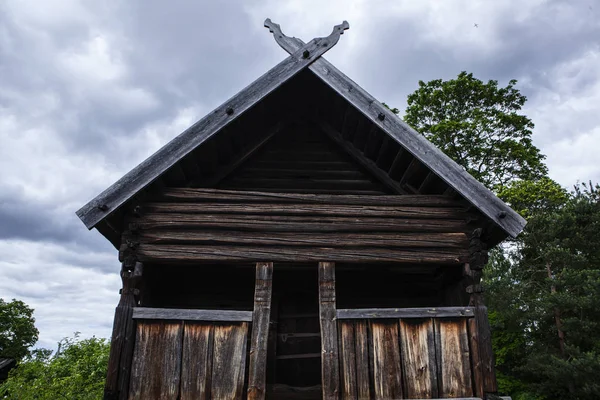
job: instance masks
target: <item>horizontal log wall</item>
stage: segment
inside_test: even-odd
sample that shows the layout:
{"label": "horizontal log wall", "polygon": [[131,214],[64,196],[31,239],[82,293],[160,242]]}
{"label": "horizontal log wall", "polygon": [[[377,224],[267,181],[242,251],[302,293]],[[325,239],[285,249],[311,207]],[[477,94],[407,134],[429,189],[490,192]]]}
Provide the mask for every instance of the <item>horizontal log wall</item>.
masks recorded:
{"label": "horizontal log wall", "polygon": [[251,192],[209,189],[169,188],[158,197],[136,206],[128,220],[128,229],[124,235],[120,253],[122,258],[129,252],[134,252],[140,261],[183,263],[249,261],[269,260],[284,262],[316,262],[320,261],[458,264],[466,261],[468,242],[466,234],[469,215],[460,205],[443,196],[333,195]]}

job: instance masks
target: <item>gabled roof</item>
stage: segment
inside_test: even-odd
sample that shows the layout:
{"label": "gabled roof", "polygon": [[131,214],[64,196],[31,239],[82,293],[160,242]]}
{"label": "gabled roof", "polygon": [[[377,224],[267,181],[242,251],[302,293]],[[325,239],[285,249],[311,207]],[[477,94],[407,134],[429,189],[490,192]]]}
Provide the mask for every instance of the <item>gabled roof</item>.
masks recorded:
{"label": "gabled roof", "polygon": [[[423,136],[410,127],[354,82],[321,56],[337,42],[339,37],[348,26],[346,22],[335,27],[333,33],[325,38],[317,38],[305,45],[300,39],[285,36],[276,24],[267,19],[264,24],[272,32],[278,44],[291,55],[215,110],[193,125],[76,212],[88,228],[98,227],[125,204],[183,160],[194,151],[233,127],[241,115],[249,115],[262,105],[271,94],[291,85],[292,81],[303,79],[299,77],[309,74],[318,78],[327,90],[334,93],[359,113],[371,126],[371,131],[375,128],[425,166],[431,174],[440,179],[507,234],[513,237],[520,233],[526,223],[524,219]],[[367,169],[397,193],[405,193],[401,184],[390,177],[386,170],[381,169],[360,150],[328,124],[315,120],[316,124]],[[274,129],[242,156],[244,158],[267,141],[279,129]],[[231,163],[230,172],[242,161]],[[311,100],[302,99],[306,104]],[[280,120],[276,126],[282,125]]]}

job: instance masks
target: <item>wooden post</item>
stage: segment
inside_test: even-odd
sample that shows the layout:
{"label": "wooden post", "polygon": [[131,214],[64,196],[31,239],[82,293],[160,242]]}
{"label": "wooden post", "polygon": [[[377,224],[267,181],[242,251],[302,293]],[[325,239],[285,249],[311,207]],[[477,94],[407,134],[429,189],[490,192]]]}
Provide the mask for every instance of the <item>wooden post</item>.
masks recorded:
{"label": "wooden post", "polygon": [[322,387],[323,399],[327,400],[338,399],[340,390],[338,350],[338,341],[336,311],[335,284],[335,263],[331,262],[320,262],[318,268],[319,286],[321,342],[322,352],[321,356],[322,362]]}
{"label": "wooden post", "polygon": [[474,307],[474,316],[473,320],[470,324],[470,334],[473,357],[473,366],[475,382],[475,391],[477,395],[484,399],[497,394],[497,385],[495,373],[494,359],[491,336],[491,330],[488,318],[487,309],[484,304],[483,288],[481,284],[482,272],[483,268],[488,260],[488,256],[487,247],[482,239],[483,233],[483,229],[479,228],[472,233],[469,249],[470,255],[470,263],[465,265],[465,274],[468,278],[470,283],[466,290],[470,297],[469,305]]}
{"label": "wooden post", "polygon": [[121,276],[123,287],[120,291],[121,295],[119,303],[116,308],[112,335],[106,382],[105,381],[104,399],[107,400],[127,399],[128,393],[129,379],[135,339],[135,323],[132,317],[133,309],[136,305],[139,294],[138,284],[141,280],[143,269],[142,263],[136,262],[134,258],[129,258],[122,263]]}
{"label": "wooden post", "polygon": [[254,303],[252,335],[251,341],[249,371],[248,392],[248,400],[261,400],[265,398],[266,388],[267,347],[269,335],[269,326],[271,307],[273,262],[260,262],[256,264],[256,277]]}

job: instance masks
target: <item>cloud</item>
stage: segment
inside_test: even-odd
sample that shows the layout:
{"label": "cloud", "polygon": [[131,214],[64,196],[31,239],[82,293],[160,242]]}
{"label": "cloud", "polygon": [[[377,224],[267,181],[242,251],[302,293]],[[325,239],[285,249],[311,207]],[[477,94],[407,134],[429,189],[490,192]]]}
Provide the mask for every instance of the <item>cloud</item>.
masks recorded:
{"label": "cloud", "polygon": [[0,3],[0,238],[0,298],[18,297],[35,307],[42,346],[53,346],[56,341],[78,329],[86,335],[109,336],[119,285],[117,253],[97,232],[88,232],[73,212],[171,139],[287,56],[261,24],[267,16],[281,25],[286,34],[307,40],[329,34],[332,27],[346,18],[351,27],[326,57],[374,96],[402,110],[419,80],[455,77],[463,69],[483,80],[498,79],[502,85],[514,77],[529,100],[524,112],[535,121],[534,141],[546,154],[551,176],[567,187],[579,180],[600,180],[594,149],[600,148],[600,51],[596,38],[600,36],[600,8],[581,1],[424,1],[340,0],[191,2],[148,0],[85,2],[78,0],[6,0]]}

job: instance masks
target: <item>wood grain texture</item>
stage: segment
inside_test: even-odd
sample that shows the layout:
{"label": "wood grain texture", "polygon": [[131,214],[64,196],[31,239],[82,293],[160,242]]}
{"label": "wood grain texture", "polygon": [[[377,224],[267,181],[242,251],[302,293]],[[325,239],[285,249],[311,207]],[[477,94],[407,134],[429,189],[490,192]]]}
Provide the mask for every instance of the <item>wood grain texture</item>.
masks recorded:
{"label": "wood grain texture", "polygon": [[370,329],[372,338],[373,366],[374,384],[375,399],[402,399],[402,372],[400,355],[398,325],[397,321],[393,320],[370,320]]}
{"label": "wood grain texture", "polygon": [[211,387],[211,399],[242,399],[244,395],[243,391],[245,370],[248,323],[242,322],[243,323],[228,325],[215,325],[214,330],[214,339]]}
{"label": "wood grain texture", "polygon": [[[360,195],[301,194],[252,191],[243,191],[205,188],[165,188],[157,200],[179,202],[199,203],[208,202],[249,203],[295,203],[368,206],[414,206],[425,207],[429,206],[436,207],[463,207],[460,203],[448,197],[440,195]],[[316,166],[317,163],[310,163]]]}
{"label": "wood grain texture", "polygon": [[466,221],[459,219],[434,219],[382,218],[366,217],[358,215],[354,217],[265,215],[259,217],[251,215],[205,214],[198,215],[192,214],[172,213],[174,214],[152,214],[141,217],[129,226],[133,229],[171,229],[175,228],[188,229],[203,229],[212,228],[250,231],[293,232],[362,232],[367,231],[388,232],[463,232],[467,230]]}
{"label": "wood grain texture", "polygon": [[331,248],[269,247],[233,246],[214,247],[210,246],[160,245],[150,245],[140,244],[135,251],[140,261],[149,262],[180,263],[193,263],[217,261],[222,262],[248,261],[255,262],[266,259],[284,262],[318,262],[323,260],[353,263],[370,262],[426,263],[435,263],[449,265],[456,265],[464,262],[465,258],[458,251],[439,249],[429,250],[408,248],[403,250],[392,249],[388,250],[371,248],[349,248],[339,252]]}
{"label": "wood grain texture", "polygon": [[474,317],[474,307],[439,307],[437,308],[377,308],[354,309],[337,309],[337,319],[381,319],[385,318],[390,319],[407,318],[462,317]]}
{"label": "wood grain texture", "polygon": [[[299,72],[304,69],[331,48],[331,38],[317,38],[299,48],[288,57],[223,104],[196,123],[136,167],[95,198],[78,210],[77,214],[84,224],[90,229],[116,210],[128,200],[179,161],[219,131]],[[310,56],[304,57],[306,51]]]}
{"label": "wood grain texture", "polygon": [[[469,174],[460,166],[420,134],[405,123],[382,104],[326,60],[322,56],[308,68],[312,72],[347,101],[396,142],[412,154],[474,206],[510,235],[514,237],[520,233],[526,223],[524,219],[498,198],[488,189]],[[299,38],[287,38],[278,44],[290,54],[305,44]],[[504,218],[498,217],[502,211],[506,214]]]}
{"label": "wood grain texture", "polygon": [[235,321],[241,321],[252,322],[252,312],[248,311],[224,310],[209,310],[187,309],[154,308],[140,307],[136,307],[133,311],[132,319],[161,320],[174,320],[197,321],[222,321],[226,322]]}
{"label": "wood grain texture", "polygon": [[391,206],[349,205],[305,204],[279,204],[275,203],[259,204],[197,203],[147,203],[142,206],[142,212],[146,214],[177,213],[189,214],[262,215],[335,216],[353,216],[360,215],[366,217],[374,217],[438,219],[463,219],[468,216],[461,208],[449,207]]}
{"label": "wood grain texture", "polygon": [[371,398],[370,383],[370,376],[369,372],[372,367],[370,364],[369,353],[369,345],[368,324],[366,320],[355,320],[354,323],[355,348],[356,366],[356,385],[357,399],[362,400],[367,400]]}
{"label": "wood grain texture", "polygon": [[436,319],[436,340],[440,343],[436,343],[436,349],[438,362],[439,380],[439,396],[448,398],[473,396],[473,392],[467,328],[466,319],[456,319],[448,320]]}
{"label": "wood grain texture", "polygon": [[318,268],[319,286],[319,307],[321,335],[321,350],[322,383],[323,399],[328,400],[338,399],[340,392],[338,351],[338,340],[336,316],[335,283],[335,264],[331,262],[319,262]]}
{"label": "wood grain texture", "polygon": [[181,382],[181,400],[210,400],[210,386],[212,355],[213,325],[204,323],[185,323],[184,332],[182,361]]}
{"label": "wood grain texture", "polygon": [[359,367],[356,361],[356,349],[354,328],[354,324],[351,320],[344,322],[340,322],[338,326],[340,337],[339,341],[340,361],[341,387],[341,399],[357,399],[357,370]]}
{"label": "wood grain texture", "polygon": [[469,341],[471,360],[471,366],[473,373],[473,384],[474,394],[482,398],[485,396],[485,385],[483,375],[481,355],[479,349],[479,339],[476,319],[468,319],[467,323],[469,336]]}
{"label": "wood grain texture", "polygon": [[481,305],[475,307],[475,319],[477,327],[478,342],[479,348],[478,346],[481,363],[481,369],[483,376],[483,382],[485,393],[497,393],[498,390],[495,372],[495,365],[492,344],[491,330],[486,307]]}
{"label": "wood grain texture", "polygon": [[326,247],[383,247],[387,248],[402,247],[409,247],[458,248],[465,249],[468,245],[467,236],[463,233],[388,233],[384,232],[378,233],[371,232],[357,233],[301,233],[279,232],[275,234],[268,232],[257,232],[229,231],[225,234],[218,231],[154,230],[140,231],[135,237],[140,243],[153,244],[188,244],[211,245],[246,245],[307,247],[305,246]]}
{"label": "wood grain texture", "polygon": [[270,332],[269,327],[271,309],[273,262],[261,262],[256,264],[256,276],[252,330],[249,367],[248,390],[247,398],[250,400],[257,400],[264,399],[266,394],[267,346]]}
{"label": "wood grain texture", "polygon": [[414,320],[400,320],[400,339],[402,355],[403,372],[405,387],[405,394],[407,398],[433,398],[438,397],[437,367],[435,356],[434,325],[432,319],[418,319]]}
{"label": "wood grain texture", "polygon": [[177,400],[179,395],[181,370],[183,322],[171,323],[162,321],[148,323],[138,322],[137,327],[136,341],[131,373],[129,395],[129,400],[161,399],[170,400]]}

